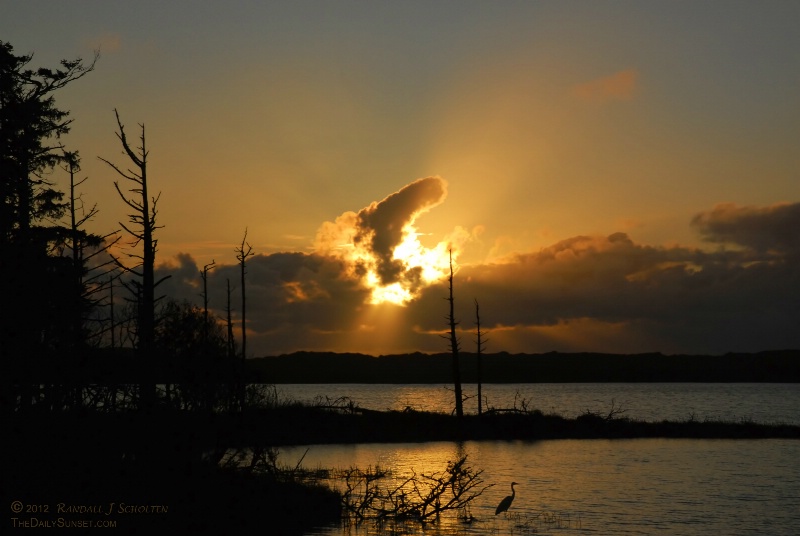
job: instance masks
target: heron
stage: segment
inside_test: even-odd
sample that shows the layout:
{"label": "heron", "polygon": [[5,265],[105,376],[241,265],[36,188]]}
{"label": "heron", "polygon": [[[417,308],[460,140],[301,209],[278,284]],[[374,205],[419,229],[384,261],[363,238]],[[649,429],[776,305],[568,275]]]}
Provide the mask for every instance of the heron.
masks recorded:
{"label": "heron", "polygon": [[508,510],[513,501],[515,497],[515,491],[514,486],[518,484],[515,482],[511,482],[512,494],[504,498],[499,504],[496,509],[495,515],[497,515]]}

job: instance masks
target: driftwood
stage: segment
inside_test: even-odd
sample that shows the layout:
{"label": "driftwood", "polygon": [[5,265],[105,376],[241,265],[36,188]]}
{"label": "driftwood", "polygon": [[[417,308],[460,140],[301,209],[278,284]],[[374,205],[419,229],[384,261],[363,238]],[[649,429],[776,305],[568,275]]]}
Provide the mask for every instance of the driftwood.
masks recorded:
{"label": "driftwood", "polygon": [[342,476],[346,488],[342,494],[342,500],[346,513],[358,520],[372,519],[381,520],[385,519],[414,520],[424,523],[430,521],[445,512],[456,511],[465,519],[472,519],[468,506],[487,489],[494,485],[485,485],[481,478],[482,470],[475,470],[467,465],[467,455],[454,462],[448,462],[445,471],[428,474],[412,472],[410,476],[389,482],[390,473],[379,468],[363,470],[355,468],[344,471]]}

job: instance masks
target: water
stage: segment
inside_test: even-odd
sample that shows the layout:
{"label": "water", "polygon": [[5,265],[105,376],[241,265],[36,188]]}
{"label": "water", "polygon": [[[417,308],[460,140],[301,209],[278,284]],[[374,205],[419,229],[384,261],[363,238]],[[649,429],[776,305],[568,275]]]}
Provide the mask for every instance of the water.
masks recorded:
{"label": "water", "polygon": [[[536,442],[502,441],[451,443],[336,445],[285,448],[279,458],[292,466],[304,455],[303,467],[380,467],[391,470],[394,476],[442,471],[448,461],[467,455],[468,465],[484,471],[480,475],[486,485],[495,484],[477,498],[470,509],[475,520],[467,525],[451,517],[424,529],[416,522],[380,529],[373,523],[327,528],[308,533],[318,536],[363,536],[381,534],[584,534],[670,534],[695,535],[796,534],[800,523],[800,440],[733,440],[629,439],[623,440],[557,440]],[[511,480],[518,482],[516,497],[508,515],[494,516],[495,506],[509,493]]]}
{"label": "water", "polygon": [[[692,418],[699,420],[753,421],[760,423],[780,423],[800,425],[800,384],[718,383],[569,383],[565,384],[491,384],[483,386],[484,407],[507,408],[527,404],[528,408],[573,418],[587,410],[608,413],[612,407],[623,410],[622,416],[646,421],[677,420],[682,421]],[[275,386],[280,398],[307,401],[326,397],[332,400],[347,396],[362,408],[381,410],[401,410],[409,407],[418,410],[450,413],[453,407],[453,392],[443,385],[292,384]],[[477,413],[477,399],[473,397],[464,403],[465,412]],[[465,395],[474,395],[478,389],[474,384],[464,384]]]}
{"label": "water", "polygon": [[[451,516],[424,528],[415,522],[379,527],[370,522],[325,528],[309,533],[315,536],[366,536],[391,534],[464,535],[503,534],[669,534],[696,535],[797,534],[800,518],[800,440],[625,439],[621,440],[476,441],[461,443],[376,444],[299,446],[281,449],[280,461],[292,467],[305,455],[301,464],[306,468],[381,468],[389,470],[396,481],[412,474],[442,472],[448,462],[466,455],[470,467],[483,472],[479,475],[488,488],[470,506],[473,522],[466,524]],[[488,405],[499,408],[518,406],[573,417],[587,410],[607,412],[613,407],[628,410],[622,415],[642,420],[751,420],[756,422],[800,424],[800,384],[659,384],[531,384],[483,386]],[[443,385],[278,385],[278,396],[298,400],[350,398],[361,407],[382,410],[410,407],[420,410],[451,412],[453,393]],[[495,506],[509,493],[511,480],[518,482],[517,494],[508,515],[494,516]],[[475,412],[477,404],[474,398],[465,403],[465,411]],[[465,393],[475,393],[475,386],[465,385]]]}

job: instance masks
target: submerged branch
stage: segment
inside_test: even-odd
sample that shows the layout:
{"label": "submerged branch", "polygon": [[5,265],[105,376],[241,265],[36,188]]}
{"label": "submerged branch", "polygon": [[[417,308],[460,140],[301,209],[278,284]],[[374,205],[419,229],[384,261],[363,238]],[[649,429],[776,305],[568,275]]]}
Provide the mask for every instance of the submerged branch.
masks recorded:
{"label": "submerged branch", "polygon": [[351,469],[344,472],[343,479],[346,488],[342,495],[343,505],[347,513],[359,520],[370,519],[411,519],[424,523],[446,512],[453,511],[465,514],[469,505],[494,484],[485,485],[481,477],[482,470],[475,470],[466,464],[467,455],[454,462],[449,462],[445,470],[426,475],[413,472],[410,476],[390,484],[380,485],[383,480],[390,476],[388,472],[378,469]]}

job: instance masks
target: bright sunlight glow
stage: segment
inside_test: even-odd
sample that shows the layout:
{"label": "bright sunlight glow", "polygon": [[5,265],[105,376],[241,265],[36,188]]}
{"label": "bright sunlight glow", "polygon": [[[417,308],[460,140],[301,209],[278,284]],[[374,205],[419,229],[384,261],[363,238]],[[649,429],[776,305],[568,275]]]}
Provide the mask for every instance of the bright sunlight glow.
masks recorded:
{"label": "bright sunlight glow", "polygon": [[[403,230],[404,240],[394,248],[393,259],[402,262],[405,269],[404,274],[411,276],[386,285],[382,284],[374,269],[374,264],[368,271],[365,281],[372,290],[370,303],[377,304],[388,302],[399,305],[403,305],[413,300],[421,288],[438,282],[449,276],[449,250],[450,244],[446,242],[440,242],[433,248],[425,248],[418,239],[419,234],[413,225],[407,225]],[[419,273],[418,279],[412,274]],[[359,255],[362,259],[365,255]]]}

